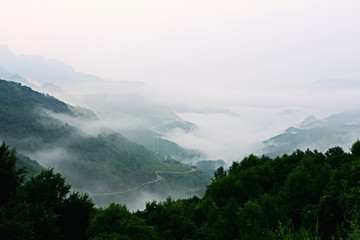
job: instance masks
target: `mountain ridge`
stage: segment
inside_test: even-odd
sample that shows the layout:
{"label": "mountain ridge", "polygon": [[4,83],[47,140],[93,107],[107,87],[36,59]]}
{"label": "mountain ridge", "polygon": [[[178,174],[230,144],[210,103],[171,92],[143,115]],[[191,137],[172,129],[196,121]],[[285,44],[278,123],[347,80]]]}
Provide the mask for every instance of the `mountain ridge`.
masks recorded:
{"label": "mountain ridge", "polygon": [[280,155],[285,153],[288,154],[297,149],[301,149],[304,150],[310,146],[314,149],[322,151],[334,146],[346,147],[360,137],[360,111],[345,111],[347,112],[336,113],[322,119],[317,119],[311,115],[309,116],[296,127],[289,127],[282,133],[263,141],[264,147],[261,152],[267,155],[272,156]]}

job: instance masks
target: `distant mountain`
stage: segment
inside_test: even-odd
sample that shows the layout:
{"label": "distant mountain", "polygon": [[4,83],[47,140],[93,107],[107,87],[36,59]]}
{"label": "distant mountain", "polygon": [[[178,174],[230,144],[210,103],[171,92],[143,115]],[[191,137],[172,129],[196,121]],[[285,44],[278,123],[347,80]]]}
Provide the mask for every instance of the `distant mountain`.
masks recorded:
{"label": "distant mountain", "polygon": [[309,147],[322,151],[334,146],[339,146],[345,149],[358,139],[360,136],[360,111],[352,111],[350,112],[344,112],[332,115],[326,118],[319,120],[312,116],[307,117],[298,127],[290,127],[283,132],[283,133],[273,137],[263,142],[265,146],[262,152],[271,156],[276,156],[285,153],[290,153],[297,149],[305,150]]}
{"label": "distant mountain", "polygon": [[77,81],[84,81],[88,82],[93,81],[100,81],[101,79],[95,76],[81,73],[77,72],[70,66],[61,61],[52,59],[46,59],[40,56],[35,56],[23,55],[17,56],[6,46],[0,44],[0,67],[10,72],[16,73],[31,79],[40,83],[50,82],[59,84],[66,83],[76,80]]}
{"label": "distant mountain", "polygon": [[[22,79],[19,81],[9,76],[0,73],[1,78],[23,83],[29,86],[34,87],[41,91],[45,90],[58,91],[59,89],[64,90],[69,93],[78,93],[83,90],[86,92],[97,90],[95,92],[115,89],[139,87],[145,84],[141,82],[129,81],[114,81],[96,76],[75,71],[72,66],[65,63],[59,60],[45,58],[40,56],[24,55],[15,55],[6,45],[0,45],[0,69],[17,76],[21,76]],[[23,78],[28,81],[24,83]]]}
{"label": "distant mountain", "polygon": [[186,132],[193,130],[196,126],[179,118],[175,112],[167,106],[152,100],[139,93],[141,88],[145,86],[144,82],[134,81],[116,81],[78,72],[73,69],[73,67],[59,60],[49,59],[40,56],[16,55],[6,46],[0,44],[0,78],[18,82],[31,87],[37,91],[50,93],[57,96],[61,96],[64,94],[74,95],[78,104],[89,106],[98,114],[117,119],[122,116],[128,116],[139,120],[146,124],[146,127],[154,131],[166,132],[176,128],[180,128]]}
{"label": "distant mountain", "polygon": [[[0,79],[5,79],[16,82],[21,83],[28,86],[35,86],[32,83],[20,75],[19,75],[15,73],[8,72],[8,71],[0,67]],[[1,49],[1,45],[0,47]]]}
{"label": "distant mountain", "polygon": [[360,89],[360,80],[348,79],[323,79],[325,80],[320,80],[313,83],[311,85],[313,88],[325,90],[344,89]]}

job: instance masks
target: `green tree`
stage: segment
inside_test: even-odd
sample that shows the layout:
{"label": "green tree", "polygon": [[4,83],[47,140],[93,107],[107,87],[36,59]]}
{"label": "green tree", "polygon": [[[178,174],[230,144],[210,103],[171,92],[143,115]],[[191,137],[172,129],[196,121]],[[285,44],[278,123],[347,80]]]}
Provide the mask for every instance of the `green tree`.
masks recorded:
{"label": "green tree", "polygon": [[69,197],[63,200],[60,210],[59,225],[60,223],[62,234],[64,239],[76,239],[78,240],[87,239],[86,234],[86,230],[90,223],[91,218],[91,214],[94,210],[94,204],[91,198],[86,194],[81,194],[77,192],[74,192],[69,195]]}
{"label": "green tree", "polygon": [[139,239],[143,240],[152,239],[158,239],[158,237],[154,227],[148,226],[143,219],[139,218],[134,214],[129,212],[126,206],[114,203],[111,203],[107,208],[98,210],[92,219],[89,226],[88,231],[90,239]]}
{"label": "green tree", "polygon": [[226,171],[225,171],[223,166],[221,166],[215,171],[214,175],[215,179],[216,179],[226,176],[227,172],[226,174]]}
{"label": "green tree", "polygon": [[31,177],[29,181],[25,183],[23,189],[26,195],[26,200],[30,203],[35,204],[42,205],[48,209],[54,210],[58,210],[63,201],[66,197],[70,190],[71,186],[65,182],[65,178],[59,173],[54,173],[54,169],[50,168],[49,170],[43,170],[38,176]]}
{"label": "green tree", "polygon": [[54,173],[53,169],[47,169],[49,170],[44,170],[38,175],[30,178],[21,189],[21,194],[23,195],[23,199],[29,204],[29,213],[34,222],[34,231],[38,239],[63,239],[60,222],[60,218],[63,202],[70,190],[70,185],[66,184],[64,179],[60,173]]}
{"label": "green tree", "polygon": [[304,167],[300,166],[293,170],[294,171],[289,174],[283,188],[280,193],[282,200],[282,206],[287,216],[289,216],[297,227],[301,225],[301,212],[303,208],[313,200],[314,192],[311,178],[309,174]]}
{"label": "green tree", "polygon": [[358,139],[351,147],[350,149],[352,154],[354,155],[352,156],[359,157],[360,157],[360,140]]}
{"label": "green tree", "polygon": [[0,198],[0,206],[6,203],[9,198],[23,182],[25,177],[25,172],[26,172],[24,168],[16,169],[16,162],[18,159],[15,149],[11,149],[3,142],[0,147],[0,187],[1,191]]}

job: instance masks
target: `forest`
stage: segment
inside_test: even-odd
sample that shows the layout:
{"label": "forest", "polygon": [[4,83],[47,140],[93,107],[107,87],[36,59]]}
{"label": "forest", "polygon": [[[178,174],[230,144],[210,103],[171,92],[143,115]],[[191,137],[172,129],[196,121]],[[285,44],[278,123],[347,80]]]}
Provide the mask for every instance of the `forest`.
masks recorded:
{"label": "forest", "polygon": [[249,155],[239,162],[233,162],[229,169],[218,168],[203,197],[194,197],[176,200],[169,198],[162,202],[148,202],[144,210],[132,212],[124,205],[113,203],[104,208],[97,207],[87,194],[73,191],[62,175],[49,168],[25,180],[26,172],[25,167],[17,167],[18,156],[15,149],[3,142],[0,148],[0,186],[2,192],[0,196],[0,239],[89,239],[94,240],[127,239],[293,239],[360,239],[360,205],[360,141],[358,140],[350,148],[348,152],[339,147],[330,148],[324,153],[313,150],[297,150],[290,154],[274,157]]}

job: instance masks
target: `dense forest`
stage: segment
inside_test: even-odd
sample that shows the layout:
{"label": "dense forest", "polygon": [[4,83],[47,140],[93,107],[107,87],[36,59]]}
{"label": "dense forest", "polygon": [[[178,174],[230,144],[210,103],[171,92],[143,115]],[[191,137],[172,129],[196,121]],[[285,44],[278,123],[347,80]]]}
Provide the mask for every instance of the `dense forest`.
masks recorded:
{"label": "dense forest", "polygon": [[125,205],[113,203],[104,208],[98,208],[87,194],[72,191],[62,175],[51,169],[42,170],[39,174],[24,180],[26,169],[16,167],[17,155],[16,150],[3,143],[0,147],[0,184],[2,193],[0,199],[0,239],[90,239],[94,240],[115,239],[360,239],[360,205],[360,141],[356,141],[350,148],[350,152],[345,152],[341,147],[334,147],[323,153],[313,150],[302,151],[298,150],[289,155],[285,154],[274,158],[251,155],[238,162],[234,162],[227,171],[221,167],[215,172],[213,180],[207,188],[204,196],[177,200],[169,198],[162,202],[148,202],[144,211],[130,212]]}

